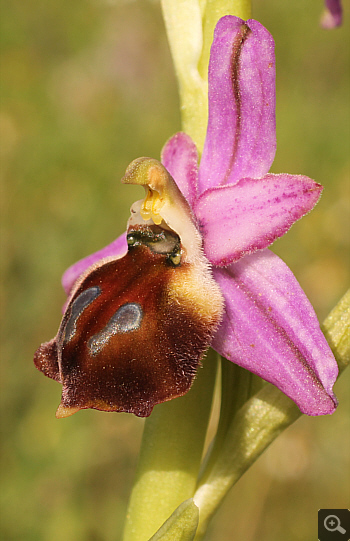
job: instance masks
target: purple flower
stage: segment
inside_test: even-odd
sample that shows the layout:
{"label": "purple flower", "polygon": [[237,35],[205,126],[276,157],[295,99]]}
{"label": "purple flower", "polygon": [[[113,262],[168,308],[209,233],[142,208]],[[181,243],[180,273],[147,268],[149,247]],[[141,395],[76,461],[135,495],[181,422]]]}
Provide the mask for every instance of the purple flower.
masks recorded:
{"label": "purple flower", "polygon": [[[147,158],[136,160],[128,168],[124,181],[144,185],[148,191],[145,200],[134,204],[128,227],[128,243],[124,234],[108,246],[70,267],[63,276],[63,287],[71,296],[58,336],[38,349],[35,364],[47,375],[65,384],[67,368],[62,367],[62,358],[68,335],[73,336],[86,307],[103,297],[98,284],[102,283],[109,265],[119,265],[121,280],[127,271],[125,263],[136,246],[147,248],[153,259],[157,238],[162,239],[155,257],[172,262],[170,291],[177,291],[176,304],[189,304],[167,333],[177,332],[184,318],[189,322],[182,334],[191,328],[194,337],[200,336],[203,318],[210,320],[202,338],[203,346],[196,345],[196,366],[208,344],[223,356],[274,384],[295,401],[303,413],[314,415],[333,413],[337,403],[332,388],[338,372],[335,359],[320,329],[314,310],[289,268],[267,248],[276,239],[284,234],[293,223],[312,209],[320,197],[322,187],[306,176],[268,173],[275,154],[275,63],[273,38],[261,24],[253,20],[246,21],[227,15],[218,22],[211,51],[209,70],[209,114],[207,134],[199,168],[197,150],[189,136],[179,132],[167,142],[162,152],[162,164]],[[64,387],[60,417],[85,407],[109,408],[87,402],[75,408]],[[130,301],[121,307],[128,306],[130,331],[140,327],[141,309]],[[113,408],[147,416],[154,404],[161,401],[158,396],[148,408],[139,411],[132,405],[127,409]],[[105,330],[94,335],[90,348],[100,349],[106,335]],[[120,320],[120,304],[107,324],[111,328],[113,317]],[[73,384],[79,374],[74,356]],[[134,284],[138,273],[130,270],[130,280]],[[194,343],[196,339],[180,334],[184,339]],[[193,364],[187,390],[193,380]],[[163,325],[167,316],[162,316],[158,325]],[[155,287],[150,277],[148,289]],[[181,358],[191,353],[178,353]],[[177,395],[169,393],[165,400]],[[179,342],[174,338],[174,350]],[[133,258],[133,266],[140,260]],[[117,273],[112,280],[119,281]],[[153,269],[156,263],[146,268]]]}
{"label": "purple flower", "polygon": [[340,26],[342,23],[342,6],[340,0],[325,0],[325,11],[321,20],[321,26],[326,29],[331,29]]}

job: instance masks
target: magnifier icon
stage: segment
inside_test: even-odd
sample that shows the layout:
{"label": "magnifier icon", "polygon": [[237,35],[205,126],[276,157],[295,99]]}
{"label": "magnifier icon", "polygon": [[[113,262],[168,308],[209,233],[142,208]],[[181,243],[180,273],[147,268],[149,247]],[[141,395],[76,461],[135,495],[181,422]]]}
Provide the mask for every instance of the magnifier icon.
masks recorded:
{"label": "magnifier icon", "polygon": [[345,535],[346,531],[342,526],[341,528],[340,519],[335,515],[328,515],[324,520],[324,526],[327,530],[331,532],[338,531],[343,534]]}

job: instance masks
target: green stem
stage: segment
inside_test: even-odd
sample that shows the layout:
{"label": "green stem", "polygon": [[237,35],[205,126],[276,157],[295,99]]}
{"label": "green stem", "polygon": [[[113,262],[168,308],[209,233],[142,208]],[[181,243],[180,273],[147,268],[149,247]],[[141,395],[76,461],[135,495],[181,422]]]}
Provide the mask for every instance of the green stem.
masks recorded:
{"label": "green stem", "polygon": [[[244,403],[231,419],[230,423],[224,422],[224,437],[221,436],[221,448],[216,454],[216,460],[206,470],[200,480],[198,488],[194,497],[194,502],[200,509],[200,519],[196,537],[196,541],[200,540],[206,531],[208,523],[220,505],[223,499],[229,490],[250,466],[280,433],[302,415],[295,403],[285,395],[276,387],[270,384],[265,384],[261,390]],[[323,324],[323,330],[337,360],[340,375],[350,361],[350,289],[329,315]],[[232,402],[231,405],[234,411],[237,405]]]}
{"label": "green stem", "polygon": [[350,360],[350,289],[349,289],[323,322],[322,329],[329,344],[337,360],[339,366],[340,372],[349,364]]}
{"label": "green stem", "polygon": [[251,17],[251,0],[161,0],[163,14],[179,87],[180,105],[182,124],[182,128],[194,141],[200,154],[203,149],[207,126],[208,108],[208,67],[210,51],[215,26],[219,19],[226,15],[234,15],[246,20]]}
{"label": "green stem", "polygon": [[253,396],[261,389],[264,384],[262,379],[241,367],[224,358],[221,358],[221,400],[220,415],[217,430],[213,441],[209,448],[206,456],[203,462],[198,482],[198,486],[204,484],[209,476],[225,443],[232,422],[238,410]]}
{"label": "green stem", "polygon": [[156,406],[150,417],[146,419],[137,474],[130,501],[125,523],[124,541],[147,541],[160,527],[173,512],[184,500],[193,497],[197,481],[210,414],[217,367],[217,354],[213,351],[203,360],[203,368],[198,370],[198,376],[190,391],[183,397]]}
{"label": "green stem", "polygon": [[294,403],[278,389],[271,384],[267,384],[253,397],[242,406],[233,419],[227,433],[219,455],[207,478],[201,483],[194,497],[194,502],[200,509],[200,520],[197,532],[196,541],[200,541],[205,533],[210,520],[217,510],[227,493],[243,474],[257,459],[260,455],[278,435],[301,415],[300,411]]}
{"label": "green stem", "polygon": [[188,499],[183,502],[167,520],[157,532],[149,541],[193,541],[195,537],[199,520],[199,511],[197,506],[193,503],[193,499]]}
{"label": "green stem", "polygon": [[209,62],[210,50],[213,39],[214,30],[217,23],[220,18],[226,15],[234,15],[244,20],[247,20],[251,18],[251,0],[207,0],[205,10],[203,16],[203,44],[202,53],[199,64],[199,72],[202,77],[206,77],[208,72],[208,66]]}

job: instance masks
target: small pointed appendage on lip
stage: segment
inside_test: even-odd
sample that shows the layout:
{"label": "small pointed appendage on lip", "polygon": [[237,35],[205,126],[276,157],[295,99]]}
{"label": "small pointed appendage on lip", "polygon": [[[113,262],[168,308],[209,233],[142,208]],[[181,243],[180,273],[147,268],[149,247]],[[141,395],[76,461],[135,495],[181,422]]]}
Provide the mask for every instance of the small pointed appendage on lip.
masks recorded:
{"label": "small pointed appendage on lip", "polygon": [[55,415],[57,419],[69,417],[78,412],[82,408],[76,407],[66,407],[61,404],[58,407]]}

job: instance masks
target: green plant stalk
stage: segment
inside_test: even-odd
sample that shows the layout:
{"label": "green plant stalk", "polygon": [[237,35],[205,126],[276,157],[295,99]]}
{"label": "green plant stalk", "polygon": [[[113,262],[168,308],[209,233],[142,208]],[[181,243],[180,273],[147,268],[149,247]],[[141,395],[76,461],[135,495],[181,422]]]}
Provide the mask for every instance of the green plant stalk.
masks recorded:
{"label": "green plant stalk", "polygon": [[251,0],[207,0],[206,3],[203,15],[203,43],[202,52],[198,67],[200,76],[204,78],[207,76],[208,70],[210,51],[215,27],[219,19],[225,15],[233,14],[238,17],[244,20],[247,20],[251,18]]}
{"label": "green plant stalk", "polygon": [[[200,508],[200,520],[195,540],[199,541],[205,533],[209,522],[229,490],[239,479],[242,475],[280,433],[302,415],[295,403],[285,395],[276,387],[267,383],[263,388],[242,406],[231,419],[231,423],[225,425],[221,437],[221,449],[216,455],[216,462],[209,461],[206,469],[199,482],[199,486],[194,496],[194,503]],[[350,289],[327,317],[322,326],[330,346],[337,360],[340,375],[350,361]]]}
{"label": "green plant stalk", "polygon": [[202,463],[198,484],[198,486],[205,482],[215,464],[223,446],[233,419],[237,412],[243,405],[248,400],[259,391],[265,382],[259,377],[239,366],[224,358],[221,358],[221,403],[219,420],[215,436]]}
{"label": "green plant stalk", "polygon": [[212,350],[203,361],[203,368],[199,369],[197,378],[190,391],[185,396],[156,406],[145,424],[138,469],[127,513],[124,536],[124,541],[147,541],[160,527],[183,501],[194,496],[210,414],[217,369],[217,354]]}
{"label": "green plant stalk", "polygon": [[199,516],[199,511],[197,506],[193,503],[193,499],[188,499],[182,503],[149,541],[193,541],[198,526]]}
{"label": "green plant stalk", "polygon": [[197,532],[196,541],[202,538],[206,531],[209,522],[230,489],[268,446],[278,435],[301,415],[300,409],[291,400],[275,387],[268,384],[242,406],[233,419],[228,429],[219,454],[208,475],[204,476],[199,487],[194,496],[194,502],[200,509],[200,521]]}
{"label": "green plant stalk", "polygon": [[245,20],[251,18],[251,0],[161,0],[162,9],[179,89],[182,129],[194,140],[200,155],[203,149],[207,126],[208,110],[208,69],[210,50],[215,26],[219,19],[228,14],[238,16]]}
{"label": "green plant stalk", "polygon": [[322,329],[338,363],[340,373],[350,362],[350,288],[343,297],[323,322]]}

